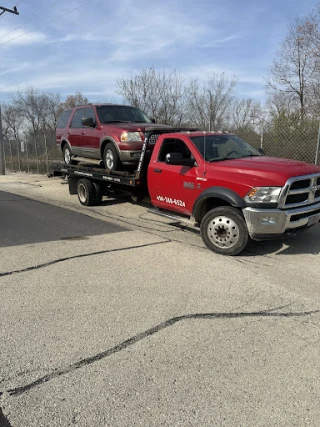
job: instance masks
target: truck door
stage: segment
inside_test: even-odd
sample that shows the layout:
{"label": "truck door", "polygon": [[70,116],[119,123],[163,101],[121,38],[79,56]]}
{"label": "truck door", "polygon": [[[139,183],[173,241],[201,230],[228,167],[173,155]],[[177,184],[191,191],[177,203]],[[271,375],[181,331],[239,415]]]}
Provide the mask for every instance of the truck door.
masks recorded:
{"label": "truck door", "polygon": [[191,214],[193,205],[201,190],[201,185],[197,179],[198,175],[198,169],[195,165],[193,167],[177,165],[170,165],[165,163],[166,154],[180,152],[184,158],[189,158],[197,156],[190,143],[191,150],[188,146],[181,138],[168,138],[164,139],[157,158],[149,165],[148,174],[148,180],[149,192],[153,205],[162,208],[179,212],[185,214]]}

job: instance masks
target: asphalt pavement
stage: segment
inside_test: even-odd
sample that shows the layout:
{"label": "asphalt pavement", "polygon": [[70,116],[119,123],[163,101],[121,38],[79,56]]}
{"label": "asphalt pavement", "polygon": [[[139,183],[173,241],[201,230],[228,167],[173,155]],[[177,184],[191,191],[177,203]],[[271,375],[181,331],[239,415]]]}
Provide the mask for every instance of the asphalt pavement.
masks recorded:
{"label": "asphalt pavement", "polygon": [[226,257],[215,254],[205,248],[198,234],[177,224],[150,214],[145,206],[134,204],[128,199],[103,201],[102,206],[89,208],[82,207],[75,196],[70,196],[66,185],[59,179],[15,174],[0,178],[0,218],[7,218],[0,225],[2,244],[0,248],[0,427],[105,426],[167,426],[318,427],[320,422],[320,300],[319,296],[320,276],[320,225],[288,240],[252,243],[240,257]]}
{"label": "asphalt pavement", "polygon": [[1,232],[0,247],[13,246],[54,241],[62,239],[68,240],[83,239],[93,235],[102,235],[116,232],[125,231],[123,227],[92,218],[82,214],[24,197],[9,193],[0,191],[0,228]]}

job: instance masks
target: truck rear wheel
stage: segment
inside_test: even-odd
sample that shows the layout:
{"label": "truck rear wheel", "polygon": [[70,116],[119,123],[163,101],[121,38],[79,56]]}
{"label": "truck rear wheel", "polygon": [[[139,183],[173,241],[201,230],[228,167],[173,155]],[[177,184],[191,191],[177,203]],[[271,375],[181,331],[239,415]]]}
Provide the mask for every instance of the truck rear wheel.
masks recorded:
{"label": "truck rear wheel", "polygon": [[83,178],[77,182],[77,190],[78,198],[81,204],[85,206],[91,206],[96,204],[96,193],[95,188],[93,184],[90,180]]}
{"label": "truck rear wheel", "polygon": [[247,244],[249,236],[247,228],[242,214],[235,208],[227,206],[219,207],[209,210],[202,220],[200,227],[201,237],[207,247],[211,250],[218,253],[228,255],[236,255],[243,251]]}
{"label": "truck rear wheel", "polygon": [[93,185],[95,193],[95,201],[94,203],[95,205],[99,205],[101,203],[103,194],[102,195],[102,190],[100,184],[96,183],[98,182],[93,182]]}

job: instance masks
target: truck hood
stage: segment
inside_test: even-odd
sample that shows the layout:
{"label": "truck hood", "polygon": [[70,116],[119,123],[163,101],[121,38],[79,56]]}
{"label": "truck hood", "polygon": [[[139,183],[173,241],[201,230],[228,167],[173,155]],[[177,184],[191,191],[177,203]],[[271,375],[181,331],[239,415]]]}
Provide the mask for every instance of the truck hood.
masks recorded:
{"label": "truck hood", "polygon": [[239,182],[245,183],[250,182],[257,186],[283,186],[289,178],[299,176],[307,175],[316,173],[320,174],[320,166],[315,165],[300,161],[288,159],[284,159],[273,157],[262,156],[260,157],[249,157],[238,159],[231,159],[216,163],[206,163],[210,166],[207,169],[207,175],[217,175],[217,173],[230,174],[231,181],[235,179]]}

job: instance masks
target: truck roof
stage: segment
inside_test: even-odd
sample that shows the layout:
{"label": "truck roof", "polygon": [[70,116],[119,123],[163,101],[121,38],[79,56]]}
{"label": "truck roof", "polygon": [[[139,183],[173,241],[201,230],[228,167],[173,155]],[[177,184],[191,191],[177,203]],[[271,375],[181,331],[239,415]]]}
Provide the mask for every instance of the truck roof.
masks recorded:
{"label": "truck roof", "polygon": [[154,126],[152,127],[148,127],[147,132],[151,134],[164,134],[168,135],[175,134],[184,134],[188,136],[199,136],[220,135],[234,135],[234,133],[226,131],[203,131],[193,128],[174,128],[170,129],[170,128],[165,129],[157,127],[158,126]]}

